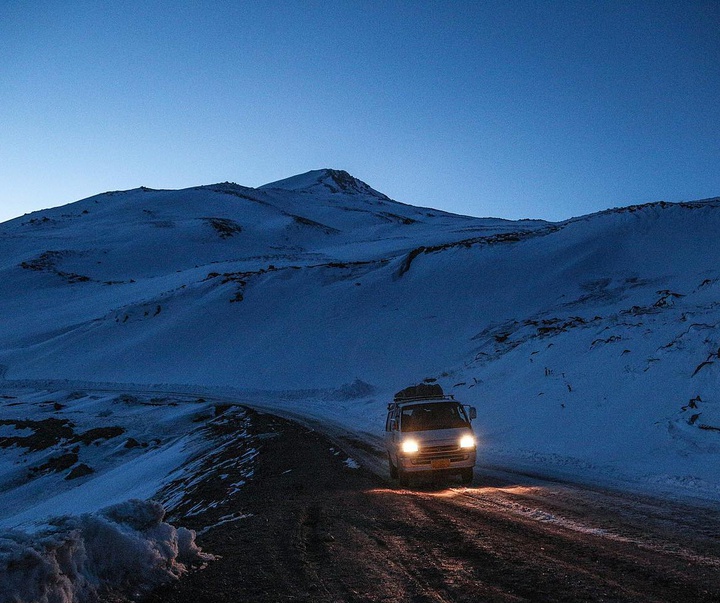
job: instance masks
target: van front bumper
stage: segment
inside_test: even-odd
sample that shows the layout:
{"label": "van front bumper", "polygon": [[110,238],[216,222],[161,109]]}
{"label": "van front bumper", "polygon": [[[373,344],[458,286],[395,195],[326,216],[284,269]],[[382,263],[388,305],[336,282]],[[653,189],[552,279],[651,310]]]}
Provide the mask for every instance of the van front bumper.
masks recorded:
{"label": "van front bumper", "polygon": [[437,446],[423,449],[417,453],[411,454],[402,454],[398,456],[399,468],[406,472],[417,472],[450,470],[470,468],[474,467],[476,463],[476,449],[462,449],[457,446]]}

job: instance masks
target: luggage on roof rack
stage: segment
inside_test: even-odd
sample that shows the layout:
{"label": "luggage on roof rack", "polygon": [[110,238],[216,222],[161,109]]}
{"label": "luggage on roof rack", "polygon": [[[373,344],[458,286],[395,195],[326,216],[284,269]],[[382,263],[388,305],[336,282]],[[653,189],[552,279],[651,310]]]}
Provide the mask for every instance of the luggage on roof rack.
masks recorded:
{"label": "luggage on roof rack", "polygon": [[444,398],[444,393],[441,386],[436,383],[432,384],[422,383],[417,385],[408,387],[398,392],[394,396],[394,402],[400,402],[421,399],[433,399]]}

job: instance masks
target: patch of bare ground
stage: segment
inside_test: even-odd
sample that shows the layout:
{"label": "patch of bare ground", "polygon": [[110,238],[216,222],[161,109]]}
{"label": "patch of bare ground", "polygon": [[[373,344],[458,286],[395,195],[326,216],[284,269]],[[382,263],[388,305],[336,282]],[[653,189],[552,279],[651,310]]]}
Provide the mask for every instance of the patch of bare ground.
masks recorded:
{"label": "patch of bare ground", "polygon": [[[597,512],[597,522],[618,528],[624,520],[635,526],[639,517],[617,518],[580,496],[565,495],[553,508],[553,495],[543,496],[540,488],[521,488],[497,479],[481,478],[476,488],[446,488],[447,484],[400,490],[366,470],[349,468],[337,447],[318,433],[283,419],[249,411],[252,427],[258,452],[254,475],[225,508],[213,509],[215,515],[245,518],[217,525],[197,537],[204,550],[221,557],[206,567],[152,593],[144,603],[301,602],[532,602],[627,601],[637,602],[720,601],[720,545],[712,532],[682,543],[667,539],[659,517],[649,522],[649,530],[658,530],[654,537],[638,526],[633,537],[619,537],[610,529],[589,529]],[[200,529],[211,521],[196,515],[183,524]]]}

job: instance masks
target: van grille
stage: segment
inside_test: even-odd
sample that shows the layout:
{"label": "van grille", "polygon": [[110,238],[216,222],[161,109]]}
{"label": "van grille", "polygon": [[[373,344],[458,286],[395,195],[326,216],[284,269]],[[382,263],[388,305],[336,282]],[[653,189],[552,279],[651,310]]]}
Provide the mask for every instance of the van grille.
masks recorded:
{"label": "van grille", "polygon": [[420,452],[412,461],[412,465],[429,465],[432,460],[443,459],[447,459],[451,462],[459,462],[469,459],[469,453],[460,449],[456,443],[452,445],[422,447]]}

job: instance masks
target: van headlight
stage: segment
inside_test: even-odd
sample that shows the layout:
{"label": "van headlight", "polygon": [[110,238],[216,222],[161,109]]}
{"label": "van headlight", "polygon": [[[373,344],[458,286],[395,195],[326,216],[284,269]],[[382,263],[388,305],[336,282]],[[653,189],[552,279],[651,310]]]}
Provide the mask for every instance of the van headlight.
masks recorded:
{"label": "van headlight", "polygon": [[418,442],[413,439],[408,439],[403,441],[401,448],[403,453],[414,453],[418,452],[419,448]]}
{"label": "van headlight", "polygon": [[476,444],[475,438],[470,435],[464,435],[460,440],[460,448],[466,449],[469,448],[474,448]]}

